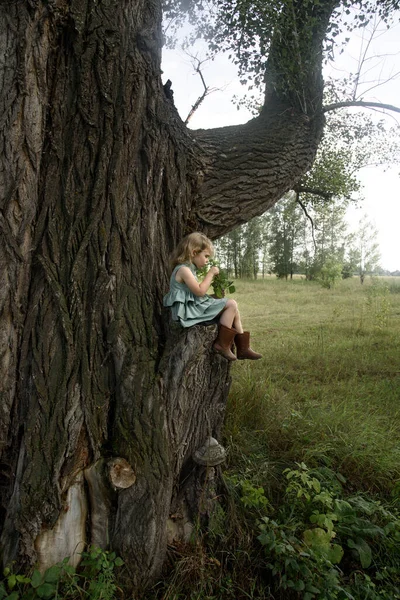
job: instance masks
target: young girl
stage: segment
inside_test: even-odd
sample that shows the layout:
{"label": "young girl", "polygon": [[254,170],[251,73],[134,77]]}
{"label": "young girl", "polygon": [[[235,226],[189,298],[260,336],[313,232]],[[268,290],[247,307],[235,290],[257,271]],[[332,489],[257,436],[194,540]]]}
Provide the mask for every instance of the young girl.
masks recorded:
{"label": "young girl", "polygon": [[215,275],[219,273],[218,267],[212,265],[201,284],[197,279],[196,270],[205,266],[214,253],[213,243],[204,234],[197,232],[188,235],[180,242],[171,255],[170,264],[172,271],[170,282],[170,291],[164,296],[163,305],[171,308],[172,320],[180,322],[183,327],[187,327],[213,320],[218,320],[219,324],[218,336],[213,345],[214,349],[229,361],[233,361],[237,358],[230,349],[235,342],[238,359],[248,359],[255,360],[261,358],[261,354],[254,352],[249,346],[250,333],[243,331],[241,320],[236,301],[228,298],[216,299],[206,294],[209,287]]}

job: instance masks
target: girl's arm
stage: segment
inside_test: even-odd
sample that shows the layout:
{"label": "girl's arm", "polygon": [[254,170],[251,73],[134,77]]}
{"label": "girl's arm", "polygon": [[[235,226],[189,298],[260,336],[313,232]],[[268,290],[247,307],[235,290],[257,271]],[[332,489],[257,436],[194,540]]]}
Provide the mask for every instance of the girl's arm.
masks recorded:
{"label": "girl's arm", "polygon": [[182,266],[177,272],[175,276],[177,281],[180,283],[185,283],[193,294],[197,296],[204,296],[210,286],[214,276],[218,274],[219,270],[217,266],[212,266],[209,270],[204,279],[201,283],[197,281],[192,272],[188,267]]}

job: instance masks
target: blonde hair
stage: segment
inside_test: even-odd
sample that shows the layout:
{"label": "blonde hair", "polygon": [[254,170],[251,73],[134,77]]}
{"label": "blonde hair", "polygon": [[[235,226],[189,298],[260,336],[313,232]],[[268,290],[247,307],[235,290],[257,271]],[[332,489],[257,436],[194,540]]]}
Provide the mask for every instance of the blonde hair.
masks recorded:
{"label": "blonde hair", "polygon": [[178,264],[191,263],[193,255],[208,249],[213,256],[214,252],[214,247],[210,239],[201,232],[193,232],[181,240],[170,256],[170,264],[171,272]]}

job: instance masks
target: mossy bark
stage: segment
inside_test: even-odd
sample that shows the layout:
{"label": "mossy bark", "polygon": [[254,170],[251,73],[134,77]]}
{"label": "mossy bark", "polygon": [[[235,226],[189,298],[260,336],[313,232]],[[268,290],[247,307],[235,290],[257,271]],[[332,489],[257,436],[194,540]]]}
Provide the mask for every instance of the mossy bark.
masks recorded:
{"label": "mossy bark", "polygon": [[[161,32],[161,0],[58,0],[54,2],[13,0],[0,4],[0,53],[7,58],[0,65],[1,162],[0,269],[2,274],[0,352],[1,543],[3,560],[34,563],[52,542],[52,533],[62,523],[61,514],[69,510],[69,490],[76,489],[77,511],[85,498],[90,511],[78,513],[86,521],[85,540],[90,543],[93,515],[107,514],[107,531],[96,533],[96,539],[106,539],[124,558],[130,577],[138,588],[157,576],[165,554],[167,517],[181,495],[182,475],[192,468],[191,454],[210,435],[219,436],[229,384],[229,364],[210,350],[217,327],[196,327],[188,331],[173,328],[162,311],[162,297],[168,286],[167,259],[169,251],[189,230],[200,229],[214,237],[272,206],[312,163],[324,122],[316,115],[304,115],[294,106],[277,106],[276,99],[260,118],[242,127],[189,133],[163,91],[160,66]],[[114,489],[107,479],[107,460],[122,456],[136,473],[136,483],[125,489]]]}

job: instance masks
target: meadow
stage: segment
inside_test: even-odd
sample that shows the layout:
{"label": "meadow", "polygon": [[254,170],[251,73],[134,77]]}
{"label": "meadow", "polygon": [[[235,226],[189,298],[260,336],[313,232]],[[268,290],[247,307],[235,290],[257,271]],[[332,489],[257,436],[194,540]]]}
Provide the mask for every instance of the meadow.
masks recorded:
{"label": "meadow", "polygon": [[252,347],[263,354],[263,359],[256,361],[236,361],[231,368],[232,380],[222,441],[228,452],[228,459],[222,469],[223,485],[217,492],[209,526],[204,531],[199,524],[190,544],[175,548],[165,578],[148,597],[166,600],[391,600],[400,599],[400,278],[368,278],[362,286],[357,278],[343,280],[330,290],[300,277],[287,281],[270,277],[257,280],[237,280],[233,297],[238,301],[245,329],[251,331]]}
{"label": "meadow", "polygon": [[243,455],[260,452],[268,457],[269,470],[280,469],[281,464],[304,461],[310,466],[323,463],[339,471],[358,488],[384,494],[393,494],[400,482],[400,278],[368,278],[362,286],[357,278],[344,280],[329,290],[300,278],[287,281],[270,277],[263,280],[237,282],[235,297],[239,304],[245,327],[251,331],[253,347],[263,354],[263,360],[235,362],[232,371],[233,380],[228,405],[224,440],[231,446],[236,461]]}

